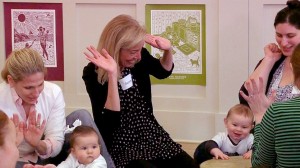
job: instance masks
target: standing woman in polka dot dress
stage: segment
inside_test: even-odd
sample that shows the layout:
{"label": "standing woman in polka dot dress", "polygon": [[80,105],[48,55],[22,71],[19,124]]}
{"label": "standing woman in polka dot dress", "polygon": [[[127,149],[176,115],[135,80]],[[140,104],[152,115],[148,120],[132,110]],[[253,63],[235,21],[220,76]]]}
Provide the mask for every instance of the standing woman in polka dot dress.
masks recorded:
{"label": "standing woman in polka dot dress", "polygon": [[[168,167],[177,168],[193,168],[198,167],[190,156],[186,152],[181,149],[181,146],[172,140],[169,135],[160,125],[153,114],[151,91],[150,75],[160,79],[167,78],[172,72],[174,65],[171,45],[169,40],[164,38],[147,34],[145,28],[140,25],[136,20],[127,15],[119,15],[111,20],[104,29],[100,38],[97,49],[91,46],[87,47],[89,52],[85,52],[86,57],[90,62],[83,70],[83,79],[91,101],[94,119],[102,135],[110,153],[115,163],[116,167],[131,167],[164,168]],[[156,48],[164,51],[163,57],[159,59],[154,58],[144,47],[145,42]]]}

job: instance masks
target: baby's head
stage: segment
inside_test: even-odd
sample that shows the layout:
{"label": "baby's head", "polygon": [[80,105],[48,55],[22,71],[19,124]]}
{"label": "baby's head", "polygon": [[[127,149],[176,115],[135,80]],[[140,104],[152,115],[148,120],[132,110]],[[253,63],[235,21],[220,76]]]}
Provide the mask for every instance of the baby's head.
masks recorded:
{"label": "baby's head", "polygon": [[0,161],[2,166],[5,167],[10,168],[14,168],[17,161],[19,157],[19,152],[17,148],[16,129],[14,124],[3,111],[0,110]]}
{"label": "baby's head", "polygon": [[248,106],[240,104],[238,104],[234,106],[229,110],[227,115],[225,119],[224,120],[225,125],[227,129],[228,134],[232,141],[237,144],[239,142],[250,134],[251,129],[254,127],[254,116],[252,112]]}
{"label": "baby's head", "polygon": [[92,162],[100,156],[100,147],[98,134],[96,132],[92,127],[82,125],[75,128],[70,137],[70,142],[71,152],[76,159],[77,159],[79,163],[86,165]]}

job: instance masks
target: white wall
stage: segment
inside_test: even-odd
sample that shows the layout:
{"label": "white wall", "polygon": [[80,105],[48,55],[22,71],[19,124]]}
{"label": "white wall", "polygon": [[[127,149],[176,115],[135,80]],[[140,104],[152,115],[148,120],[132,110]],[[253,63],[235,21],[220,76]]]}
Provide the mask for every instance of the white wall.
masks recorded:
{"label": "white wall", "polygon": [[[103,28],[110,19],[119,14],[123,13],[131,15],[141,22],[145,22],[145,4],[206,4],[206,46],[207,86],[153,85],[153,101],[155,114],[158,120],[174,139],[181,141],[193,141],[197,142],[211,138],[216,132],[224,130],[223,119],[229,108],[238,102],[238,91],[241,85],[253,68],[258,60],[262,57],[264,43],[272,38],[274,14],[285,4],[286,0],[170,0],[163,1],[159,0],[48,0],[47,3],[63,3],[63,11],[65,80],[64,82],[57,82],[63,89],[67,105],[67,113],[79,108],[85,108],[91,111],[90,103],[81,77],[83,67],[88,63],[83,56],[83,52],[88,44],[97,45],[98,39]],[[0,0],[0,70],[3,66],[5,57],[4,34],[3,2],[14,2],[11,1]],[[15,2],[46,2],[42,0],[17,0]]]}

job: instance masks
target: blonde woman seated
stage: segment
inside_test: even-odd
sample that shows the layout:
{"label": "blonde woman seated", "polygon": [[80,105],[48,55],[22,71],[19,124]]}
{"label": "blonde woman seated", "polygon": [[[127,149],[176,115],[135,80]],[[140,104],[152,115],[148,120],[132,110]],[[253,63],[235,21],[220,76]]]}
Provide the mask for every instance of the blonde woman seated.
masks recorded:
{"label": "blonde woman seated", "polygon": [[[21,143],[18,147],[20,156],[16,166],[18,168],[23,168],[23,165],[30,162],[37,163],[43,163],[54,157],[57,157],[51,161],[55,161],[59,163],[67,158],[68,144],[68,134],[66,134],[66,141],[65,138],[64,132],[66,128],[66,123],[71,126],[75,120],[80,119],[83,125],[93,126],[97,131],[97,129],[91,116],[86,110],[78,110],[65,117],[65,103],[62,91],[59,86],[53,83],[45,81],[46,71],[42,58],[39,53],[31,49],[26,48],[13,51],[6,60],[5,65],[1,73],[2,79],[6,82],[0,83],[0,107],[10,118],[14,117],[14,124],[17,126],[24,123],[24,129],[18,129],[17,134]],[[103,141],[101,141],[103,154],[108,163],[112,163],[111,159],[107,152]]]}

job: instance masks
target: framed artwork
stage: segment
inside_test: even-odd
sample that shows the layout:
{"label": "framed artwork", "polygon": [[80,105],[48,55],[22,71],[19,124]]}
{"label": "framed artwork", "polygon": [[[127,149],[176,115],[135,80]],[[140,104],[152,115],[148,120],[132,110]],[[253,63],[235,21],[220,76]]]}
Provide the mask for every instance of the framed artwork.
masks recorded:
{"label": "framed artwork", "polygon": [[[173,48],[173,55],[174,65],[173,74],[168,79],[162,80],[158,80],[155,78],[151,78],[153,84],[169,84],[192,85],[206,85],[206,54],[205,31],[205,5],[201,4],[164,4],[160,5],[156,4],[146,4],[146,24],[147,30],[150,34],[160,36],[169,39]],[[163,52],[147,44],[148,49],[154,57],[159,58],[163,55]]]}
{"label": "framed artwork", "polygon": [[4,2],[5,47],[7,57],[11,52],[12,50],[24,48],[31,48],[39,52],[42,57],[48,72],[45,80],[60,81],[64,81],[64,72],[63,49],[63,32],[62,3],[37,3],[15,2]]}

